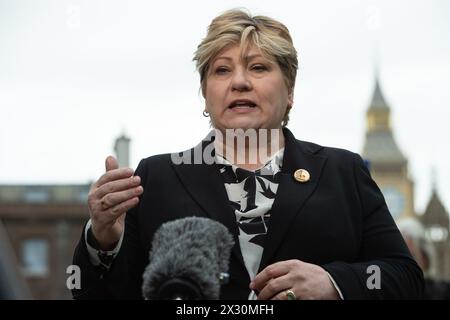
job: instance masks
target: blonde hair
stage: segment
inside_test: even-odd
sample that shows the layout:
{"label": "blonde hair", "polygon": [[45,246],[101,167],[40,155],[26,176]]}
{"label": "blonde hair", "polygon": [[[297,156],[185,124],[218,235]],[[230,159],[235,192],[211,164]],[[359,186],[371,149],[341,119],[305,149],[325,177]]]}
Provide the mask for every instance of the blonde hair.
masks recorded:
{"label": "blonde hair", "polygon": [[[198,46],[193,59],[196,63],[196,67],[200,75],[202,93],[205,94],[207,74],[212,60],[221,50],[230,45],[240,44],[242,55],[244,55],[248,47],[252,45],[256,46],[266,58],[277,62],[283,74],[289,93],[293,93],[298,66],[297,53],[293,45],[292,39],[286,26],[279,22],[271,18],[264,16],[252,16],[248,13],[239,9],[232,9],[214,18],[208,28],[207,35]],[[289,107],[283,120],[283,127],[287,124],[289,117]]]}

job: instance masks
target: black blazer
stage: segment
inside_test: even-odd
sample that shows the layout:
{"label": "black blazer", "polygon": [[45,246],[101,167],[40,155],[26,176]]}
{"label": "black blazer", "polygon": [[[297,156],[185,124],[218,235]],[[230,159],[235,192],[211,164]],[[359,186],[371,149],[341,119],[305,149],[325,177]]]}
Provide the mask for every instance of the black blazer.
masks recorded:
{"label": "black blazer", "polygon": [[[278,261],[297,259],[321,266],[331,274],[342,292],[344,299],[378,299],[421,298],[423,290],[423,273],[411,256],[389,212],[382,194],[370,175],[360,156],[351,152],[296,140],[289,130],[285,129],[285,151],[279,188],[272,208],[260,269]],[[74,254],[74,263],[81,268],[81,289],[73,291],[74,298],[85,299],[105,298],[132,299],[142,299],[142,274],[147,264],[153,234],[163,222],[188,216],[202,216],[214,219],[225,225],[234,236],[235,242],[230,261],[230,282],[222,287],[221,299],[248,299],[250,279],[244,265],[237,234],[238,230],[233,210],[229,204],[224,184],[216,165],[173,164],[170,154],[151,156],[141,161],[135,173],[140,176],[144,190],[138,206],[127,213],[124,239],[120,250],[110,270],[104,274],[90,264],[83,234]],[[378,266],[381,271],[381,289],[369,289],[366,282],[372,273],[368,267],[372,265]],[[307,183],[298,183],[292,175],[299,167],[308,170],[311,177]],[[197,148],[205,148],[211,141],[204,140]]]}

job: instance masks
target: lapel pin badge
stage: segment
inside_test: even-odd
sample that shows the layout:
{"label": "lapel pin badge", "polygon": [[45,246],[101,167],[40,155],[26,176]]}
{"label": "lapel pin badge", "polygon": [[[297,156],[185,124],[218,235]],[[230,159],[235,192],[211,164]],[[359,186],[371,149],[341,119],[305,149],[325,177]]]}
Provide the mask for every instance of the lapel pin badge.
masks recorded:
{"label": "lapel pin badge", "polygon": [[299,182],[304,183],[309,181],[310,179],[310,175],[308,171],[304,169],[299,169],[294,172],[294,178]]}

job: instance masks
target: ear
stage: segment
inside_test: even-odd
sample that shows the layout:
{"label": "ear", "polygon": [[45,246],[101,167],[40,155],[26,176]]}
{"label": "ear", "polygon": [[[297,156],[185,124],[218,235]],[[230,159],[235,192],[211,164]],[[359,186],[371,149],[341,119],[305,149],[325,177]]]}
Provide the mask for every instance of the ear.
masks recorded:
{"label": "ear", "polygon": [[294,94],[294,90],[292,89],[288,96],[288,110],[290,110],[293,106],[294,98],[293,100],[294,96],[293,98]]}

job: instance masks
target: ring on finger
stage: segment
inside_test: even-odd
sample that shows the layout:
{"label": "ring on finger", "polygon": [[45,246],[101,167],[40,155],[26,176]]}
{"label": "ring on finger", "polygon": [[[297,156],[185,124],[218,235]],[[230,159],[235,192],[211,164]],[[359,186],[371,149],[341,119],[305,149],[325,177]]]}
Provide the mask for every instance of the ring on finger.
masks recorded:
{"label": "ring on finger", "polygon": [[287,298],[287,300],[296,300],[297,298],[295,294],[292,290],[287,290],[286,289],[285,294]]}

